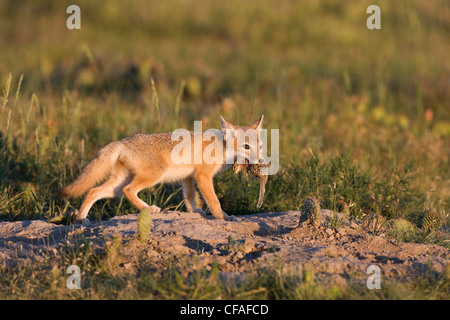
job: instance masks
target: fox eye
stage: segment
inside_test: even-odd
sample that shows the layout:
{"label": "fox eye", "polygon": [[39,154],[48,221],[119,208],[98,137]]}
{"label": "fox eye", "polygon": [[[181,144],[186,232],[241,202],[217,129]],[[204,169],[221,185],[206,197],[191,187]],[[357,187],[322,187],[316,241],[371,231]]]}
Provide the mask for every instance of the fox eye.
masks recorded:
{"label": "fox eye", "polygon": [[244,147],[244,149],[249,150],[250,148],[251,147],[247,144],[245,144]]}

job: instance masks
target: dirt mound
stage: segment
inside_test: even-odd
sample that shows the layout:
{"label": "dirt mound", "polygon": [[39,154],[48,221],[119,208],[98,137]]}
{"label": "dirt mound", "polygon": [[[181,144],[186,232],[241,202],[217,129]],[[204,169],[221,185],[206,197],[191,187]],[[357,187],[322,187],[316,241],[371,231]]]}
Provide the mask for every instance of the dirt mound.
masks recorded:
{"label": "dirt mound", "polygon": [[374,264],[380,267],[384,275],[406,277],[419,275],[425,271],[437,273],[445,272],[450,256],[450,251],[444,247],[428,244],[405,243],[369,234],[358,220],[327,210],[321,210],[321,224],[315,228],[304,224],[299,227],[300,212],[294,211],[237,216],[238,222],[229,222],[213,219],[204,219],[198,214],[172,211],[154,214],[150,237],[147,243],[141,244],[136,239],[138,214],[115,217],[107,221],[93,222],[87,227],[76,225],[57,225],[38,220],[0,223],[0,263],[10,263],[18,259],[34,259],[38,261],[56,255],[62,247],[75,246],[88,241],[93,249],[102,250],[111,243],[111,239],[120,237],[122,242],[121,253],[124,268],[137,268],[136,259],[147,259],[157,268],[164,268],[168,259],[195,261],[195,267],[210,269],[212,263],[216,263],[223,274],[241,274],[257,266],[282,265],[285,271],[307,268],[314,268],[315,272],[328,276],[346,277],[356,274],[365,275],[368,266]]}

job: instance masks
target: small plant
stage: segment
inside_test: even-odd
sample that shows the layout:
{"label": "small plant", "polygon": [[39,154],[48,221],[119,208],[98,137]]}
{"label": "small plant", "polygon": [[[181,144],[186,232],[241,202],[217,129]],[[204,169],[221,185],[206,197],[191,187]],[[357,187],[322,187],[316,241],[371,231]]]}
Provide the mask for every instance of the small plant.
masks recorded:
{"label": "small plant", "polygon": [[416,227],[410,222],[408,220],[402,219],[396,219],[391,222],[391,227],[388,233],[388,236],[392,237],[398,240],[399,241],[410,242],[414,242],[418,237],[418,231]]}
{"label": "small plant", "polygon": [[437,230],[442,227],[443,222],[441,218],[436,212],[432,211],[433,212],[430,212],[423,218],[422,223],[423,230],[427,232],[432,232]]}
{"label": "small plant", "polygon": [[311,197],[306,198],[301,208],[301,214],[300,219],[299,226],[303,224],[306,221],[307,225],[314,226],[318,226],[320,223],[320,206],[319,202],[316,198],[311,196]]}
{"label": "small plant", "polygon": [[384,217],[379,214],[367,214],[363,219],[363,225],[366,230],[367,231],[376,235],[379,235],[387,231],[388,225],[388,220]]}
{"label": "small plant", "polygon": [[326,226],[329,228],[339,228],[343,226],[344,226],[344,216],[340,213],[333,211],[333,213],[330,220],[327,221]]}
{"label": "small plant", "polygon": [[120,252],[122,245],[122,237],[120,236],[114,236],[111,240],[106,242],[105,247],[105,264],[108,270],[111,272],[118,266],[120,259]]}
{"label": "small plant", "polygon": [[152,221],[151,218],[151,213],[150,209],[146,208],[140,212],[138,222],[138,240],[142,243],[146,243],[147,241],[151,226]]}
{"label": "small plant", "polygon": [[253,251],[255,251],[255,242],[251,239],[249,238],[241,240],[237,240],[231,235],[229,235],[227,239],[227,244],[221,246],[221,249],[226,251],[233,252],[238,252],[249,253]]}

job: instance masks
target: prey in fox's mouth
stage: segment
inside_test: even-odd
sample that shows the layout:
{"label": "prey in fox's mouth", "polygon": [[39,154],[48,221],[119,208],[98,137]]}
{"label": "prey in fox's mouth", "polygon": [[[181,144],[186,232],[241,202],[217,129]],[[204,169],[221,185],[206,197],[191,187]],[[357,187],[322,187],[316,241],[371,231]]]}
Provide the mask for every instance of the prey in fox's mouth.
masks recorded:
{"label": "prey in fox's mouth", "polygon": [[245,163],[241,164],[236,161],[234,164],[232,169],[234,174],[238,174],[242,169],[243,167],[245,168],[244,173],[247,178],[249,172],[255,177],[259,178],[260,186],[259,198],[257,204],[257,208],[260,208],[262,205],[265,192],[265,186],[268,180],[268,167],[270,167],[271,163],[265,164],[258,163],[256,164],[250,164],[246,158]]}

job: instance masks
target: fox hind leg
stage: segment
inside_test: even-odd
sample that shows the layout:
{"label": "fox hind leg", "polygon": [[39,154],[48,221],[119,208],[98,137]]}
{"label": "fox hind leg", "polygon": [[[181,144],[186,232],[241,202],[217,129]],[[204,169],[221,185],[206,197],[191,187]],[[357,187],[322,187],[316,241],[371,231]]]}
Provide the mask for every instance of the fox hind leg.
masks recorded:
{"label": "fox hind leg", "polygon": [[142,177],[135,176],[131,182],[123,188],[123,193],[128,200],[136,207],[141,211],[146,208],[149,208],[153,212],[160,212],[160,208],[154,205],[150,206],[145,202],[138,197],[138,192],[145,188],[151,187],[158,183],[158,179],[140,178]]}
{"label": "fox hind leg", "polygon": [[88,191],[85,199],[82,204],[80,209],[76,215],[76,220],[80,221],[84,224],[87,224],[88,222],[86,218],[90,209],[95,202],[101,199],[106,198],[121,197],[123,193],[122,192],[123,187],[129,183],[130,179],[128,171],[121,167],[116,165],[111,175],[108,180],[101,185]]}

